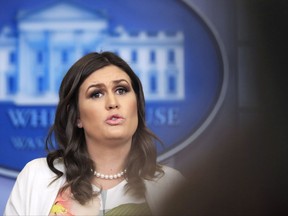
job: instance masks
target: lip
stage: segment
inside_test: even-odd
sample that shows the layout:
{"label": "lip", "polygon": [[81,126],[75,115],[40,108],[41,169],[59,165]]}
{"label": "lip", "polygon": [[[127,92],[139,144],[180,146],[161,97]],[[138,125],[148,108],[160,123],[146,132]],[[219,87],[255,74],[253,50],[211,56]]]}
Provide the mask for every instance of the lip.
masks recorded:
{"label": "lip", "polygon": [[108,116],[105,121],[105,123],[107,123],[109,125],[113,126],[120,125],[124,122],[125,118],[117,114],[113,114],[113,115]]}

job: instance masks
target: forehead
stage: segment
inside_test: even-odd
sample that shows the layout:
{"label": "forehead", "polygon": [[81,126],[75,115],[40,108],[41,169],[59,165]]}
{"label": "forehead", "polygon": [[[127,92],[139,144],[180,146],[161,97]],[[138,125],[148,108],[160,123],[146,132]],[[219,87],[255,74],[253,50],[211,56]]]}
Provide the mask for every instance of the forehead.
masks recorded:
{"label": "forehead", "polygon": [[118,67],[113,65],[108,65],[110,66],[106,66],[100,69],[95,71],[86,78],[82,84],[80,88],[92,84],[103,84],[108,85],[112,83],[113,83],[113,81],[124,79],[125,80],[130,84],[131,84],[131,80],[128,74],[124,71]]}

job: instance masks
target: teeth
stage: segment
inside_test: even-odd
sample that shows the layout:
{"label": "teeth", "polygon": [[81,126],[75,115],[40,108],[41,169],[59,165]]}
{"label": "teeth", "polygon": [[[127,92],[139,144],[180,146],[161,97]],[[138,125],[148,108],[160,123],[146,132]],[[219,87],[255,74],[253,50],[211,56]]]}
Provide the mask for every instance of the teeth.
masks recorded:
{"label": "teeth", "polygon": [[112,120],[117,120],[117,118],[116,117],[112,117]]}

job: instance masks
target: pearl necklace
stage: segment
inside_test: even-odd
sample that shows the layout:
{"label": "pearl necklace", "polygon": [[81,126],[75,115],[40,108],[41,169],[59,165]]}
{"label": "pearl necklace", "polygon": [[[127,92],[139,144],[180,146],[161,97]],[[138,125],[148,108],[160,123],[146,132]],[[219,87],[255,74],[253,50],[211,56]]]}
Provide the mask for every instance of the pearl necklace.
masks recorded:
{"label": "pearl necklace", "polygon": [[96,176],[98,178],[109,180],[117,179],[122,177],[124,174],[125,172],[126,174],[126,169],[124,169],[124,170],[118,173],[114,174],[107,175],[94,171],[94,176]]}

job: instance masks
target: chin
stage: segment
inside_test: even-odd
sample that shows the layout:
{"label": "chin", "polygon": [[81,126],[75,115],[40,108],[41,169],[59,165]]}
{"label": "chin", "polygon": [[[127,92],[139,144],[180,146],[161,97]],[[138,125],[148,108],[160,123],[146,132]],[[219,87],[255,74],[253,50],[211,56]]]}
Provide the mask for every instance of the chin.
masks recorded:
{"label": "chin", "polygon": [[129,137],[126,133],[125,135],[123,134],[114,134],[106,137],[108,138],[106,139],[113,141],[121,142],[122,141],[126,142],[130,140],[132,140],[132,135],[129,135]]}

